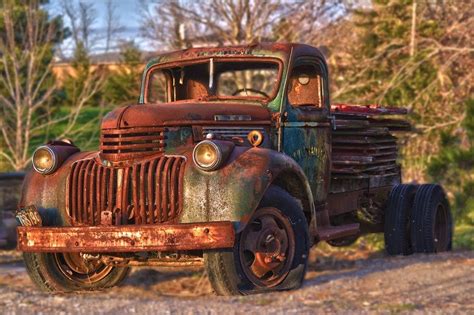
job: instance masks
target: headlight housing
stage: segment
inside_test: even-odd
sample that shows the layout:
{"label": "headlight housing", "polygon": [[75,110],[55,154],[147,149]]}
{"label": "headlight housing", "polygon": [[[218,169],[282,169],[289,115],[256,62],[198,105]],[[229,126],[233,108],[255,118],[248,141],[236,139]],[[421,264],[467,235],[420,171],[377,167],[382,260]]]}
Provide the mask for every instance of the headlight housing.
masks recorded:
{"label": "headlight housing", "polygon": [[58,159],[57,155],[52,148],[46,145],[44,145],[39,147],[34,151],[32,159],[33,168],[40,174],[49,174],[53,172],[57,169],[58,165]]}
{"label": "headlight housing", "polygon": [[234,144],[230,142],[213,140],[203,140],[196,145],[193,151],[193,160],[196,166],[200,169],[206,171],[212,171],[218,169],[225,162],[233,148]]}
{"label": "headlight housing", "polygon": [[50,174],[56,171],[62,164],[65,161],[72,155],[80,151],[71,141],[59,140],[55,140],[57,141],[52,141],[45,145],[39,147],[33,152],[32,162],[34,170],[41,174],[46,175]]}

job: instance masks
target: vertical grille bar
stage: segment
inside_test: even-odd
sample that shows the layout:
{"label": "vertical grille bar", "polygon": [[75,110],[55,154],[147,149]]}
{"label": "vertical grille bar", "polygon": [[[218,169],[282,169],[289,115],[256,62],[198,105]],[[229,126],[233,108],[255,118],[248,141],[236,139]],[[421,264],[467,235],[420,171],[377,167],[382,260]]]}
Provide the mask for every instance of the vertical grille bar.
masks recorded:
{"label": "vertical grille bar", "polygon": [[172,159],[167,159],[165,166],[163,171],[161,184],[162,188],[162,213],[163,221],[167,221],[168,220],[169,212],[169,195],[168,197],[169,189],[169,173],[170,165],[172,161]]}
{"label": "vertical grille bar", "polygon": [[77,189],[78,194],[77,199],[77,204],[78,206],[77,211],[78,211],[76,219],[80,222],[83,222],[83,216],[81,215],[84,209],[83,198],[84,180],[83,182],[84,172],[84,167],[87,162],[86,160],[83,164],[82,162],[79,169],[79,175]]}
{"label": "vertical grille bar", "polygon": [[174,217],[176,212],[176,205],[177,207],[176,201],[177,195],[176,197],[177,191],[177,186],[178,182],[176,176],[178,173],[178,169],[180,161],[179,159],[174,159],[174,160],[171,167],[170,176],[170,180],[169,182],[171,194],[170,192],[170,217]]}
{"label": "vertical grille bar", "polygon": [[[101,191],[102,191],[101,187],[103,172],[104,171],[103,167],[99,166],[97,167],[96,182],[96,188],[95,192],[96,198],[96,205],[97,209],[102,209],[101,206]],[[95,218],[95,225],[99,224],[100,220],[100,211],[96,211],[95,207],[93,210]]]}
{"label": "vertical grille bar", "polygon": [[182,197],[184,193],[183,190],[183,183],[185,167],[185,160],[183,159],[181,159],[179,176],[178,177],[178,182],[179,180],[178,187],[178,211],[180,211],[181,210],[183,206]]}
{"label": "vertical grille bar", "polygon": [[90,223],[89,220],[89,208],[90,210],[89,198],[90,194],[89,193],[90,185],[89,185],[91,173],[92,165],[93,167],[93,163],[92,161],[88,161],[85,166],[84,169],[84,181],[83,186],[84,190],[83,197],[83,210],[84,208],[83,214],[83,218],[84,216],[83,222]]}
{"label": "vertical grille bar", "polygon": [[94,210],[97,206],[94,204],[95,198],[94,193],[95,189],[94,184],[95,186],[95,180],[96,174],[97,164],[93,163],[91,163],[92,165],[89,184],[90,185],[89,192],[89,199],[88,216],[89,214],[91,224],[93,225],[95,224],[94,219]]}
{"label": "vertical grille bar", "polygon": [[139,184],[140,200],[139,199],[140,207],[140,220],[139,224],[145,224],[146,222],[145,206],[146,200],[145,176],[146,164],[146,163],[141,165],[140,170],[140,180]]}
{"label": "vertical grille bar", "polygon": [[133,202],[132,200],[133,206],[134,216],[135,222],[139,222],[139,217],[138,198],[138,184],[137,177],[138,167],[137,165],[133,167],[132,172],[132,186],[133,194],[132,192],[133,198]]}
{"label": "vertical grille bar", "polygon": [[108,179],[107,194],[108,195],[107,200],[107,210],[111,212],[113,212],[114,208],[113,207],[113,201],[114,183],[115,185],[114,176],[114,170],[112,169],[107,169],[108,173]]}
{"label": "vertical grille bar", "polygon": [[78,213],[77,198],[77,182],[78,174],[82,161],[78,161],[80,162],[73,164],[72,170],[70,176],[72,179],[69,185],[69,188],[71,191],[70,195],[72,199],[70,200],[69,204],[70,208],[70,212],[69,213],[71,217],[76,218]]}
{"label": "vertical grille bar", "polygon": [[157,160],[155,159],[149,163],[149,166],[147,172],[148,172],[147,191],[147,201],[148,207],[147,212],[148,210],[147,219],[147,223],[151,224],[154,223],[154,187],[153,181],[154,177],[154,170],[156,166]]}
{"label": "vertical grille bar", "polygon": [[156,221],[159,222],[163,222],[161,198],[162,194],[161,193],[161,186],[162,170],[164,165],[166,161],[166,158],[161,158],[156,168],[155,175],[155,197],[156,217]]}
{"label": "vertical grille bar", "polygon": [[129,184],[130,168],[126,168],[124,172],[123,178],[124,180],[123,184],[122,203],[122,210],[121,223],[119,224],[126,224],[130,214],[128,211],[129,211],[129,204],[130,206],[129,199]]}
{"label": "vertical grille bar", "polygon": [[185,159],[181,157],[170,157],[162,156],[133,166],[120,169],[108,168],[99,164],[93,159],[80,160],[72,164],[68,181],[66,199],[67,211],[72,220],[73,225],[81,224],[94,225],[100,225],[101,211],[111,211],[114,217],[113,224],[117,225],[130,224],[159,224],[176,218],[182,210],[183,182]]}
{"label": "vertical grille bar", "polygon": [[[100,193],[100,201],[101,199],[100,205],[100,209],[105,209],[106,203],[106,196],[107,198],[106,192],[107,174],[108,172],[106,168],[101,167],[102,171],[101,174]],[[100,219],[100,215],[99,213],[99,217]]]}

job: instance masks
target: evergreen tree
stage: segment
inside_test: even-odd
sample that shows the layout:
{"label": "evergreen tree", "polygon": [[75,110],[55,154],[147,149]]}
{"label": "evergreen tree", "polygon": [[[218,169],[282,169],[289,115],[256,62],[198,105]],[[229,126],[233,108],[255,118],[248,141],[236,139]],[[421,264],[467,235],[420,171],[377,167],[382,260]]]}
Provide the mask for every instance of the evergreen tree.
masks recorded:
{"label": "evergreen tree", "polygon": [[121,63],[117,71],[109,74],[104,90],[104,94],[103,94],[105,102],[109,105],[115,106],[133,103],[137,102],[140,94],[141,74],[143,69],[140,49],[132,42],[127,42],[122,45],[120,53],[121,57]]}
{"label": "evergreen tree", "polygon": [[103,69],[93,66],[91,62],[90,55],[83,42],[78,41],[75,48],[71,61],[72,71],[65,78],[62,90],[62,97],[59,101],[60,104],[70,107],[76,106],[84,100],[84,106],[97,106],[100,102],[100,95],[99,91],[95,92],[89,92],[91,83],[90,82],[94,77],[97,81],[101,80],[101,73]]}
{"label": "evergreen tree", "polygon": [[[436,77],[436,66],[432,59],[426,57],[432,52],[429,48],[421,47],[415,51],[414,55],[410,54],[412,20],[412,6],[413,0],[374,0],[370,10],[356,10],[354,16],[356,31],[360,33],[360,44],[353,48],[352,53],[353,57],[352,66],[348,73],[341,79],[349,82],[349,88],[341,95],[340,99],[347,101],[359,100],[363,102],[374,102],[399,106],[408,106]],[[431,37],[436,30],[437,25],[434,21],[423,19],[416,24],[417,37]]]}
{"label": "evergreen tree", "polygon": [[441,149],[439,155],[431,161],[428,170],[433,179],[443,184],[454,196],[454,209],[458,221],[474,224],[474,99],[471,99],[466,102],[466,114],[463,123],[463,130],[455,130],[451,133],[446,132],[442,134]]}
{"label": "evergreen tree", "polygon": [[[420,1],[414,4],[414,0],[373,0],[370,8],[356,11],[353,18],[355,26],[354,30],[358,35],[360,42],[352,47],[347,67],[340,73],[333,74],[339,89],[335,94],[337,101],[367,104],[377,103],[386,106],[396,106],[410,109],[409,119],[420,133],[415,136],[409,137],[407,143],[402,147],[404,177],[406,181],[427,181],[426,173],[428,161],[439,152],[440,133],[447,127],[459,124],[463,109],[459,100],[460,90],[456,85],[456,78],[460,76],[460,67],[455,63],[461,63],[460,58],[446,53],[439,45],[449,37],[446,33],[449,26],[449,18],[439,18],[438,11],[442,11],[442,6]],[[457,45],[454,40],[446,45]]]}

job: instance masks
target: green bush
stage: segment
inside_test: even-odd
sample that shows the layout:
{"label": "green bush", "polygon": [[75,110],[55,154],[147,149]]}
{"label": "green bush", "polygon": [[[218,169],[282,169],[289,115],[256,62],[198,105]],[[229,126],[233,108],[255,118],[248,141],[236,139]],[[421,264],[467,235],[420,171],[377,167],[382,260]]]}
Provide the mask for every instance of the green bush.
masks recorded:
{"label": "green bush", "polygon": [[458,225],[455,229],[454,238],[453,243],[454,249],[465,249],[474,250],[474,226],[472,225]]}

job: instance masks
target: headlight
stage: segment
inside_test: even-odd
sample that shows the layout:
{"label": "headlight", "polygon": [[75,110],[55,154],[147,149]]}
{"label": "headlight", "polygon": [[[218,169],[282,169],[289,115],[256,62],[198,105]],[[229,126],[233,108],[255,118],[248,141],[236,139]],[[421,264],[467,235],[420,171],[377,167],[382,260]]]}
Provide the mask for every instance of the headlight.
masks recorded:
{"label": "headlight", "polygon": [[39,173],[45,175],[50,174],[54,172],[72,155],[80,151],[79,149],[70,142],[67,142],[63,140],[56,140],[54,141],[48,142],[48,144],[40,146],[34,151],[32,159],[33,168]]}
{"label": "headlight", "polygon": [[55,171],[57,167],[58,161],[57,156],[53,150],[48,146],[44,145],[39,147],[34,151],[32,161],[33,166],[36,171],[41,174],[49,174]]}
{"label": "headlight", "polygon": [[203,170],[210,171],[217,169],[221,165],[222,161],[222,151],[217,144],[212,141],[204,140],[196,145],[193,151],[193,159],[195,163],[199,168]]}

